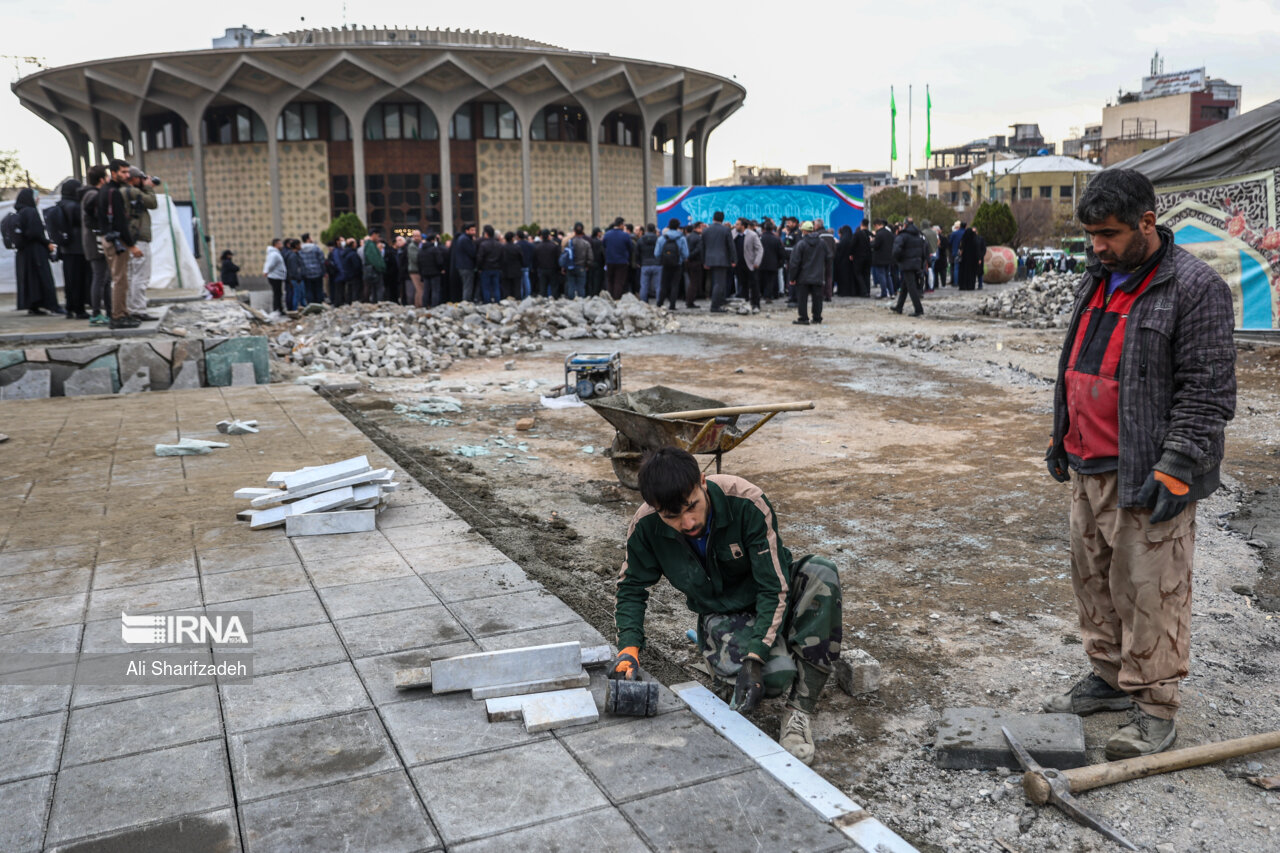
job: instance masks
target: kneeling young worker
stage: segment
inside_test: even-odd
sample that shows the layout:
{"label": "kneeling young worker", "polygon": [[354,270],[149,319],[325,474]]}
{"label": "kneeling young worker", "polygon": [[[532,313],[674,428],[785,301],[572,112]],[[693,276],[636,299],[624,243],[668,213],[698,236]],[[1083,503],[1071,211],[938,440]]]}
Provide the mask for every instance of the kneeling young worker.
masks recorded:
{"label": "kneeling young worker", "polygon": [[632,520],[627,538],[627,555],[617,583],[616,613],[619,653],[609,677],[634,678],[640,649],[645,645],[644,618],[650,589],[662,576],[685,595],[689,609],[698,615],[697,642],[719,684],[733,687],[731,707],[743,713],[752,711],[763,697],[787,694],[779,743],[807,765],[814,757],[810,718],[839,653],[842,634],[840,585],[836,565],[822,557],[806,556],[794,560],[782,543],[774,509],[759,487],[730,474],[704,476],[692,454],[667,446],[648,455],[639,472],[640,491],[645,501]]}

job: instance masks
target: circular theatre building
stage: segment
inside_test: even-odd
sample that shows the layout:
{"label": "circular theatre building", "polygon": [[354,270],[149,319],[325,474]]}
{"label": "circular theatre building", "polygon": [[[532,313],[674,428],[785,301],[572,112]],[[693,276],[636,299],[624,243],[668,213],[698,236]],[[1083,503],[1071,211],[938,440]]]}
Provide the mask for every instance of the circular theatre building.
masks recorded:
{"label": "circular theatre building", "polygon": [[248,30],[229,30],[210,50],[152,54],[45,69],[12,84],[22,104],[59,130],[69,145],[76,178],[90,165],[118,155],[159,178],[174,201],[193,201],[217,247],[255,258],[273,237],[320,232],[337,215],[352,210],[385,233],[414,228],[456,233],[464,222],[491,224],[503,231],[531,222],[564,229],[576,221],[603,225],[619,214],[636,223],[652,217],[655,186],[706,183],[706,148],[709,133],[741,105],[746,93],[736,82],[709,73],[658,63],[573,51],[512,36],[469,31],[346,28],[299,31],[276,36]]}

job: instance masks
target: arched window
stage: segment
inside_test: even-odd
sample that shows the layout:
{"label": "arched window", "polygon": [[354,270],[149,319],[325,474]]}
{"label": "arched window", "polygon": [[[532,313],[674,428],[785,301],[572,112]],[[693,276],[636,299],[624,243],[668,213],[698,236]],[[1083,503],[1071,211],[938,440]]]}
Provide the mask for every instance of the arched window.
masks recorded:
{"label": "arched window", "polygon": [[208,144],[225,144],[267,141],[267,132],[265,124],[257,114],[247,107],[241,106],[220,106],[207,109],[202,123],[204,140]]}
{"label": "arched window", "polygon": [[407,139],[412,140],[436,140],[439,135],[437,122],[431,110],[424,105],[416,103],[385,103],[375,104],[366,115],[364,132],[366,140],[374,141]]}
{"label": "arched window", "polygon": [[536,115],[532,123],[531,139],[551,141],[586,141],[588,137],[585,112],[579,107],[572,105],[553,105],[545,108]]}

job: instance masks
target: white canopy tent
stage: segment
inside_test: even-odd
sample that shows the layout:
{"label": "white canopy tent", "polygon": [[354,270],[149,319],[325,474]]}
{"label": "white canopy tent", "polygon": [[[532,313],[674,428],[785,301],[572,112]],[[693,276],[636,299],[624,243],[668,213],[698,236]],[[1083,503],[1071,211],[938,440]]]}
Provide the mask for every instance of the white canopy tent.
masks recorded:
{"label": "white canopy tent", "polygon": [[[151,211],[152,241],[150,245],[151,259],[151,272],[150,289],[171,289],[178,288],[201,289],[206,281],[204,275],[192,252],[184,219],[188,220],[165,194],[157,194],[157,209]],[[15,252],[0,249],[0,294],[16,293]],[[58,196],[52,193],[39,199],[38,204],[41,214],[55,203]],[[56,287],[63,288],[62,264],[53,262],[52,266]],[[0,219],[13,209],[14,201],[2,201],[0,205]]]}

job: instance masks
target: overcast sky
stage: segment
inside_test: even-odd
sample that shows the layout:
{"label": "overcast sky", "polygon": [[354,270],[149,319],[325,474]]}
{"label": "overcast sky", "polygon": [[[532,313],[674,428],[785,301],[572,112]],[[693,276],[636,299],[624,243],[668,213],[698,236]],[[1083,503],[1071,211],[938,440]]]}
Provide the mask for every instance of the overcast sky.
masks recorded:
{"label": "overcast sky", "polygon": [[[1280,33],[1280,5],[1266,0],[1226,0],[1210,4],[1185,0],[1143,5],[1085,0],[1073,3],[990,2],[979,4],[932,3],[545,3],[489,0],[477,3],[423,3],[394,12],[351,2],[346,15],[353,24],[467,28],[521,35],[569,49],[673,63],[734,78],[748,90],[746,104],[711,136],[707,165],[712,178],[728,174],[733,160],[801,172],[812,162],[840,169],[885,169],[889,162],[889,87],[897,91],[899,171],[905,172],[908,154],[908,85],[914,86],[913,165],[922,166],[925,137],[924,88],[928,83],[933,99],[933,147],[941,149],[1007,131],[1010,123],[1038,123],[1047,140],[1059,142],[1086,125],[1100,123],[1102,106],[1121,89],[1137,89],[1156,49],[1166,58],[1166,72],[1205,66],[1209,75],[1242,86],[1245,111],[1280,97],[1280,75],[1276,75],[1276,33]],[[39,56],[50,66],[138,53],[203,49],[227,27],[244,24],[272,32],[343,24],[344,4],[338,0],[270,3],[223,0],[210,5],[134,0],[117,7],[88,2],[0,0],[4,23],[0,53]],[[0,98],[0,149],[16,149],[35,181],[51,186],[70,172],[70,154],[61,135],[26,110],[8,90]],[[102,15],[104,30],[96,32],[87,25],[92,14]],[[8,78],[15,79],[14,62],[5,59]]]}

